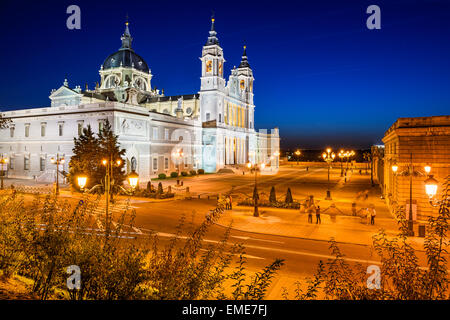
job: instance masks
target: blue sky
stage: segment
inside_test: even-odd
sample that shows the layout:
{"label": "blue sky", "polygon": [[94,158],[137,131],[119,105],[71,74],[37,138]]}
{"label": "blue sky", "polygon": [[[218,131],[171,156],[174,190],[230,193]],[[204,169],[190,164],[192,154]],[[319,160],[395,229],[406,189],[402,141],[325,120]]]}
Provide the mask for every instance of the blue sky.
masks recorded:
{"label": "blue sky", "polygon": [[[214,10],[219,41],[224,50],[226,77],[232,67],[239,64],[244,42],[255,78],[256,124],[258,128],[280,127],[283,147],[321,148],[327,145],[355,147],[366,147],[379,142],[384,133],[398,117],[426,116],[450,114],[450,2],[442,0],[340,1],[317,0],[313,1],[229,1],[222,3],[207,1],[72,1],[26,2],[2,1],[0,5],[0,25],[2,33],[0,92],[0,108],[4,110],[48,106],[50,90],[59,87],[67,75],[70,86],[90,84],[91,89],[99,79],[98,71],[105,58],[120,47],[120,37],[123,32],[125,16],[129,15],[134,50],[146,60],[154,75],[152,85],[165,89],[166,95],[189,94],[199,91],[201,66],[199,58],[209,30],[211,11]],[[81,7],[81,30],[67,30],[66,25],[66,7],[75,3]],[[366,25],[366,7],[376,3],[381,9],[381,30],[367,30]]]}

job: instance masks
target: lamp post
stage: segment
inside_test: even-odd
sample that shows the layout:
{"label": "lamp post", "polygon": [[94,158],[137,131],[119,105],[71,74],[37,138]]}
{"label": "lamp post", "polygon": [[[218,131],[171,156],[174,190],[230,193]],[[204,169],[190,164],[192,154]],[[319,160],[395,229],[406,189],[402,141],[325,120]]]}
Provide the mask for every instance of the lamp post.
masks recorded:
{"label": "lamp post", "polygon": [[328,187],[326,200],[332,200],[331,196],[330,187],[330,172],[331,164],[334,160],[336,155],[334,154],[336,153],[332,152],[331,148],[327,148],[326,150],[327,151],[323,153],[322,156],[325,162],[327,162],[328,166]]}
{"label": "lamp post", "polygon": [[110,195],[111,189],[111,185],[114,184],[113,174],[113,170],[114,166],[120,167],[122,163],[122,160],[120,159],[113,161],[113,157],[111,153],[110,158],[110,160],[104,159],[102,160],[102,164],[106,167],[105,182],[105,200],[106,208],[105,206],[106,216],[106,225],[108,228],[109,210]]}
{"label": "lamp post", "polygon": [[184,154],[182,150],[183,149],[178,149],[177,151],[172,153],[172,156],[176,159],[177,159],[178,172],[178,176],[180,176],[180,166],[182,158]]}
{"label": "lamp post", "polygon": [[[113,165],[111,161],[109,163],[106,159],[102,160],[102,165],[107,166],[106,170],[105,181],[105,197],[106,201],[105,214],[106,226],[109,226],[108,222],[109,212],[109,195],[111,180],[109,172],[111,168],[111,176],[112,172]],[[135,189],[138,184],[139,175],[133,170],[128,176],[128,182],[132,189],[131,194]],[[84,192],[85,187],[87,183],[88,177],[84,175],[79,175],[77,178],[77,182],[82,192]],[[91,189],[86,192],[90,192],[102,185],[96,185]],[[118,166],[120,166],[122,162],[121,160],[118,160],[114,163]],[[126,190],[121,186],[120,186],[125,193],[130,193],[130,192]]]}
{"label": "lamp post", "polygon": [[296,150],[295,153],[297,161],[297,167],[299,164],[299,156],[301,155],[301,151],[300,150]]}
{"label": "lamp post", "polygon": [[340,159],[341,167],[341,171],[340,175],[342,178],[343,174],[343,159],[345,156],[343,149],[342,151],[341,149],[338,155]]}
{"label": "lamp post", "polygon": [[1,172],[0,171],[1,179],[1,184],[0,189],[3,190],[4,188],[4,172],[5,174],[4,165],[6,165],[8,162],[8,158],[6,158],[2,155],[0,156]]}
{"label": "lamp post", "polygon": [[58,153],[56,156],[57,157],[53,157],[49,160],[51,160],[51,163],[56,165],[56,182],[55,195],[59,196],[59,165],[65,163],[65,161],[64,157],[60,157]]}
{"label": "lamp post", "polygon": [[[399,168],[397,164],[392,165],[392,170],[394,175],[398,175],[409,176],[409,199],[408,222],[408,236],[414,236],[414,232],[413,227],[414,223],[413,218],[413,208],[412,210],[413,198],[412,192],[413,176],[416,175],[428,175],[432,168],[428,165],[424,167],[426,174],[419,171],[415,171],[412,160],[412,153],[410,153],[410,162],[407,166],[405,170],[398,172]],[[430,186],[429,190],[431,194],[432,189]]]}
{"label": "lamp post", "polygon": [[[253,169],[255,173],[254,188],[253,201],[254,199],[254,215],[255,217],[259,217],[258,205],[258,201],[259,197],[257,191],[257,179],[258,165],[250,162],[246,165],[249,169]],[[260,169],[264,169],[265,167],[265,163],[261,163],[259,167],[260,167]]]}

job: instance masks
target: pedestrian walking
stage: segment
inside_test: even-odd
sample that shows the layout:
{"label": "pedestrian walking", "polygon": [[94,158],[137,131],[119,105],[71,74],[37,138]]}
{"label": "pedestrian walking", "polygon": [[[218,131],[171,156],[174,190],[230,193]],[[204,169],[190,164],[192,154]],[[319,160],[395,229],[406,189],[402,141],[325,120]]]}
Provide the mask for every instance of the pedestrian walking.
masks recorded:
{"label": "pedestrian walking", "polygon": [[232,196],[231,195],[227,196],[229,197],[229,209],[232,210]]}
{"label": "pedestrian walking", "polygon": [[369,191],[367,190],[365,190],[364,195],[364,199],[367,200],[368,199],[368,195]]}
{"label": "pedestrian walking", "polygon": [[371,225],[375,225],[374,224],[376,213],[376,211],[374,207],[372,207],[371,210]]}
{"label": "pedestrian walking", "polygon": [[316,211],[316,224],[321,224],[320,211],[320,206],[317,206]]}
{"label": "pedestrian walking", "polygon": [[308,210],[308,223],[312,223],[312,211],[310,210]]}
{"label": "pedestrian walking", "polygon": [[229,203],[229,199],[228,195],[225,199],[225,209],[228,210],[229,210],[230,205]]}

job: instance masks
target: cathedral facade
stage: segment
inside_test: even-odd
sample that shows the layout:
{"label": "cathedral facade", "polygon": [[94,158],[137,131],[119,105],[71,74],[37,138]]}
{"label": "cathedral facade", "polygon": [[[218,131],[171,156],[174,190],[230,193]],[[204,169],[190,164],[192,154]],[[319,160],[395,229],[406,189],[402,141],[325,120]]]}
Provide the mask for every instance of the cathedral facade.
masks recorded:
{"label": "cathedral facade", "polygon": [[65,163],[60,165],[59,170],[66,174],[72,156],[73,138],[79,136],[84,128],[90,124],[94,132],[100,132],[106,120],[110,122],[114,131],[118,136],[122,148],[126,149],[127,172],[135,171],[140,175],[141,181],[147,181],[160,173],[203,169],[207,172],[215,172],[226,167],[242,166],[248,162],[265,164],[273,169],[279,166],[279,133],[277,128],[270,131],[256,131],[254,120],[255,106],[253,100],[253,73],[249,63],[245,47],[239,67],[232,69],[228,81],[224,77],[224,55],[219,43],[212,18],[210,33],[201,55],[201,77],[200,92],[191,95],[169,96],[152,86],[152,73],[144,59],[133,50],[128,22],[121,38],[122,44],[120,49],[106,58],[100,69],[100,83],[93,89],[77,87],[71,88],[66,79],[60,88],[52,90],[50,95],[51,107],[18,110],[2,112],[2,116],[13,120],[8,128],[0,130],[0,155],[9,160],[6,175],[13,178],[25,178],[48,182],[55,181],[56,167],[49,159],[57,156],[65,158]]}

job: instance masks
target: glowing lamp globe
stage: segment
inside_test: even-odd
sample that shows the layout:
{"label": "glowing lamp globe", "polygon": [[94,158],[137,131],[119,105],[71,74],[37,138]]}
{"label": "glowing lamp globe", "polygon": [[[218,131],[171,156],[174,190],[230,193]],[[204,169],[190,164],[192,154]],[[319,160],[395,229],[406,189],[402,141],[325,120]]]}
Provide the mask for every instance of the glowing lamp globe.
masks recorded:
{"label": "glowing lamp globe", "polygon": [[130,186],[134,189],[138,184],[139,175],[134,171],[132,171],[128,176],[128,181]]}
{"label": "glowing lamp globe", "polygon": [[397,165],[393,165],[392,168],[392,170],[395,174],[398,170],[398,166]]}
{"label": "glowing lamp globe", "polygon": [[427,194],[430,198],[432,198],[436,195],[438,186],[438,181],[432,177],[434,176],[432,175],[431,174],[429,178],[425,180],[425,190]]}
{"label": "glowing lamp globe", "polygon": [[431,169],[431,167],[427,165],[427,166],[424,167],[425,172],[428,174],[430,173]]}
{"label": "glowing lamp globe", "polygon": [[83,189],[86,185],[87,181],[87,177],[85,176],[78,176],[77,178],[77,182],[80,188]]}

